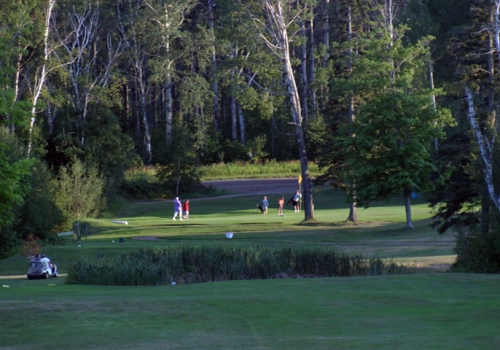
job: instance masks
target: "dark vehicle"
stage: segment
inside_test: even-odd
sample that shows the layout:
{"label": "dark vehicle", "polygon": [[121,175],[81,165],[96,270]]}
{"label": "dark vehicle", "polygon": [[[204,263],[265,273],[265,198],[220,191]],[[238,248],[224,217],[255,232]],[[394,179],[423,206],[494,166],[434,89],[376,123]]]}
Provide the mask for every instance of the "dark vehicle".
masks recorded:
{"label": "dark vehicle", "polygon": [[45,256],[38,258],[40,257],[31,258],[29,267],[27,275],[28,279],[43,278],[47,279],[53,277],[58,277],[58,270],[56,265],[51,263],[49,259]]}

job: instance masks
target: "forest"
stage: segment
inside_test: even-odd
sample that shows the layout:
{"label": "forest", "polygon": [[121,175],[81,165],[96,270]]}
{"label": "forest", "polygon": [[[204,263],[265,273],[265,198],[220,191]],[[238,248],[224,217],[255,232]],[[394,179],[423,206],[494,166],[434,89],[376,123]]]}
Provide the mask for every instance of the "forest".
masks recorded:
{"label": "forest", "polygon": [[[8,253],[30,235],[45,240],[75,220],[100,215],[115,198],[127,197],[124,175],[129,169],[154,168],[165,192],[172,195],[193,190],[200,184],[200,166],[218,163],[260,163],[296,160],[300,162],[306,220],[314,219],[312,186],[331,186],[347,191],[350,203],[349,221],[356,221],[356,209],[399,195],[405,200],[407,227],[412,228],[411,193],[424,193],[435,213],[433,225],[442,233],[452,228],[458,232],[457,248],[485,253],[487,263],[500,270],[500,234],[498,227],[500,200],[497,154],[497,84],[500,65],[500,0],[83,0],[0,0],[0,255]],[[312,162],[319,165],[321,175],[313,179],[307,166]]]}

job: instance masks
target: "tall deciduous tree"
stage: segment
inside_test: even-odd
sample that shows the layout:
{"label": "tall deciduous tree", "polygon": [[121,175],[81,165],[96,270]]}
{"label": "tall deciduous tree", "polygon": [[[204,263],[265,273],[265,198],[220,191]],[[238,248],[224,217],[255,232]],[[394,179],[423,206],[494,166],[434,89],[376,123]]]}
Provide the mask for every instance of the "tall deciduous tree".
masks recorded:
{"label": "tall deciduous tree", "polygon": [[153,161],[151,122],[148,113],[148,99],[150,87],[148,83],[148,63],[151,56],[151,48],[148,42],[144,40],[147,36],[147,32],[151,29],[151,24],[145,12],[145,8],[141,1],[131,1],[117,6],[118,12],[118,29],[124,41],[124,53],[127,59],[125,64],[130,68],[132,82],[136,96],[136,100],[139,107],[137,112],[141,119],[144,134],[145,164],[151,166]]}
{"label": "tall deciduous tree", "polygon": [[186,35],[183,31],[182,28],[186,20],[185,16],[197,3],[193,0],[180,0],[176,1],[154,0],[150,0],[145,2],[147,6],[149,15],[147,17],[156,24],[150,28],[147,34],[148,40],[152,46],[152,56],[150,63],[152,76],[150,81],[163,86],[164,94],[165,135],[167,143],[171,142],[172,138],[173,106],[174,99],[173,94],[174,85],[178,79],[176,72],[176,63],[181,58],[184,53],[184,49],[178,47],[178,42],[182,42]]}
{"label": "tall deciduous tree", "polygon": [[37,114],[38,103],[43,90],[49,69],[49,59],[53,48],[53,44],[50,40],[51,21],[52,21],[53,12],[56,0],[48,0],[44,6],[44,23],[42,33],[43,31],[42,43],[42,53],[39,65],[36,67],[31,86],[32,92],[32,109],[29,130],[29,134],[27,154],[29,159],[31,154],[33,143],[33,132]]}
{"label": "tall deciduous tree", "polygon": [[122,40],[111,32],[105,32],[101,29],[102,25],[100,14],[101,10],[99,1],[93,2],[86,0],[81,8],[73,7],[68,11],[63,11],[58,28],[59,44],[61,50],[56,51],[60,62],[60,66],[64,71],[69,80],[68,98],[77,115],[76,130],[80,146],[84,145],[86,136],[85,127],[91,103],[99,103],[102,99],[102,93],[108,86],[116,60],[122,49]]}
{"label": "tall deciduous tree", "polygon": [[260,37],[264,40],[268,47],[282,62],[285,82],[287,88],[293,122],[295,129],[301,166],[301,176],[303,183],[303,191],[305,218],[306,220],[314,218],[313,200],[311,186],[311,177],[309,172],[306,146],[304,141],[303,124],[303,119],[301,107],[301,102],[292,64],[292,56],[290,48],[291,37],[289,37],[289,29],[291,29],[292,36],[299,22],[308,18],[311,13],[307,11],[310,7],[293,1],[283,0],[264,0],[260,2],[263,13],[263,17],[258,18],[255,13],[251,14],[259,30]]}
{"label": "tall deciduous tree", "polygon": [[432,91],[419,85],[417,73],[423,74],[423,69],[427,55],[429,38],[423,38],[414,45],[404,45],[402,40],[403,28],[393,28],[389,25],[388,31],[374,31],[362,46],[364,53],[358,60],[352,75],[352,88],[358,91],[369,92],[362,103],[355,121],[347,127],[346,134],[352,133],[355,137],[347,137],[343,143],[347,165],[344,175],[355,183],[355,197],[358,203],[367,206],[373,201],[386,200],[399,193],[403,194],[406,216],[406,226],[413,229],[411,210],[411,192],[429,189],[432,184],[428,178],[435,168],[430,159],[430,146],[433,140],[443,136],[442,127],[453,122],[450,115],[446,109],[434,109],[431,98]]}

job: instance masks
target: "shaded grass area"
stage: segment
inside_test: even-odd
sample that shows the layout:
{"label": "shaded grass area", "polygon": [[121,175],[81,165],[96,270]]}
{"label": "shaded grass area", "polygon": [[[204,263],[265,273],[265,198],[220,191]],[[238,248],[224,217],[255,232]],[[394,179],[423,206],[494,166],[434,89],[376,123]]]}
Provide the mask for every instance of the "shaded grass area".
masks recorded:
{"label": "shaded grass area", "polygon": [[162,287],[103,287],[60,285],[61,280],[33,281],[14,279],[1,281],[10,288],[0,288],[0,313],[2,317],[2,332],[0,347],[15,349],[35,348],[41,349],[333,349],[495,349],[500,345],[499,326],[500,301],[497,296],[500,275],[448,274],[423,274],[371,277],[238,281]]}

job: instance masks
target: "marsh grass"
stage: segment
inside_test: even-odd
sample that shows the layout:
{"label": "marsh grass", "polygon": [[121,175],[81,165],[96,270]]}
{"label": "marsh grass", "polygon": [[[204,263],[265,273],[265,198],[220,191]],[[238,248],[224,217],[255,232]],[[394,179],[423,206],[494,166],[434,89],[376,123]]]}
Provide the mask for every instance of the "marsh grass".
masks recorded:
{"label": "marsh grass", "polygon": [[408,273],[408,269],[393,262],[377,258],[366,258],[359,254],[352,255],[336,252],[332,247],[274,247],[252,246],[232,246],[216,244],[198,246],[194,245],[185,245],[163,248],[140,249],[108,258],[90,259],[82,259],[74,263],[69,267],[67,283],[97,285],[168,285],[177,280],[180,284],[236,280],[302,277],[340,277]]}

